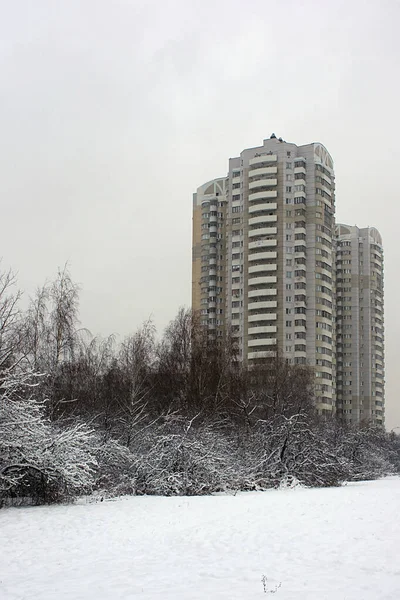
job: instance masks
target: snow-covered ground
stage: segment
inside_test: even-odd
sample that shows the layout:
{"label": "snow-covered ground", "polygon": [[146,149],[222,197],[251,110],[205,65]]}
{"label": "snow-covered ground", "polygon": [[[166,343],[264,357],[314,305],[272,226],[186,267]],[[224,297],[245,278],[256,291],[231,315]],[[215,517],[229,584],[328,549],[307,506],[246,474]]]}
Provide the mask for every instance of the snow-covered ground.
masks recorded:
{"label": "snow-covered ground", "polygon": [[333,489],[301,489],[194,498],[133,497],[112,501],[64,506],[4,509],[0,511],[0,600],[125,600],[133,598],[173,600],[260,599],[273,592],[276,600],[369,600],[400,599],[400,478],[353,484]]}

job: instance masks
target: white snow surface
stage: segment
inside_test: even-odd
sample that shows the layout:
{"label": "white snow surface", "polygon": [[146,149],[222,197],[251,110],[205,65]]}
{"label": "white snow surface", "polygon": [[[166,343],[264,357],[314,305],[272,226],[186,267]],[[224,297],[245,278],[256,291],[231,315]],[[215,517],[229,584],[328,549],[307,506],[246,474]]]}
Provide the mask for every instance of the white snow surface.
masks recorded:
{"label": "white snow surface", "polygon": [[113,501],[79,503],[75,505],[0,509],[0,600],[94,600],[161,599],[166,600],[261,599],[271,595],[278,600],[369,600],[400,599],[400,477],[376,481],[356,483],[333,489],[294,489],[202,497],[126,497]]}

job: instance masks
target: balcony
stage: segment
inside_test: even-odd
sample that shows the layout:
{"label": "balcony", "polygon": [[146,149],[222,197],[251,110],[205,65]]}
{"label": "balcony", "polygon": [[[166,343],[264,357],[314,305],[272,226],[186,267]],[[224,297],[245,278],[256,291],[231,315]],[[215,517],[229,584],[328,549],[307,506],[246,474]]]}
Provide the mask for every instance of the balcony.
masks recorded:
{"label": "balcony", "polygon": [[[306,204],[306,193],[302,191],[297,191],[299,192],[295,192],[295,196],[294,203],[297,204]],[[299,182],[299,184],[304,183],[302,180],[298,180]],[[302,201],[298,200],[301,198]],[[297,198],[297,203],[296,201]]]}
{"label": "balcony", "polygon": [[277,281],[277,277],[275,276],[266,276],[262,277],[257,277],[251,278],[247,281],[249,286],[254,285],[259,285],[263,284],[276,283]]}
{"label": "balcony", "polygon": [[252,290],[248,292],[248,298],[260,297],[264,297],[273,296],[277,295],[277,289],[275,288],[268,288],[270,289],[266,289]]}
{"label": "balcony", "polygon": [[270,175],[277,174],[277,168],[276,166],[272,166],[270,167],[264,167],[253,169],[249,171],[249,178],[260,177],[264,175]]}
{"label": "balcony", "polygon": [[277,245],[277,240],[275,239],[266,239],[264,240],[259,240],[252,242],[250,242],[248,246],[249,250],[265,247],[273,247]]}
{"label": "balcony", "polygon": [[248,222],[250,226],[264,223],[275,222],[277,221],[277,217],[276,213],[271,215],[264,215],[250,218]]}
{"label": "balcony", "polygon": [[259,164],[272,162],[277,162],[277,155],[272,154],[268,154],[266,155],[256,156],[253,158],[249,160],[249,166],[257,165]]}
{"label": "balcony", "polygon": [[249,195],[249,202],[251,202],[257,200],[266,199],[277,198],[277,191],[275,190],[271,190],[269,191],[265,191],[257,192],[250,194]]}
{"label": "balcony", "polygon": [[251,327],[247,330],[249,335],[253,335],[270,333],[274,333],[278,330],[277,329],[276,325],[271,325],[267,326],[255,326]]}
{"label": "balcony", "polygon": [[276,338],[262,338],[258,339],[254,339],[248,340],[248,347],[267,346],[272,346],[276,344]]}
{"label": "balcony", "polygon": [[306,228],[304,227],[295,227],[295,234],[306,234]]}
{"label": "balcony", "polygon": [[248,310],[259,310],[272,308],[276,308],[277,307],[277,303],[276,299],[271,301],[266,301],[252,302],[248,304]]}
{"label": "balcony", "polygon": [[262,228],[257,228],[249,230],[248,235],[250,237],[252,237],[264,235],[276,235],[277,233],[277,227],[260,227]]}
{"label": "balcony", "polygon": [[253,266],[249,267],[248,272],[250,274],[261,272],[270,271],[274,271],[278,268],[276,263],[272,264],[266,264]]}
{"label": "balcony", "polygon": [[249,183],[249,190],[252,190],[261,187],[275,187],[277,184],[277,179],[276,179],[270,178],[272,179],[260,179]]}
{"label": "balcony", "polygon": [[249,359],[247,360],[267,358],[274,356],[275,353],[272,351],[256,351],[254,352],[249,352],[247,357]]}
{"label": "balcony", "polygon": [[[277,252],[273,251],[269,251],[271,252],[259,252],[254,254],[250,254],[248,257],[249,262],[250,261],[255,261],[272,259],[276,259],[277,257]],[[252,244],[259,244],[256,242],[252,242]]]}
{"label": "balcony", "polygon": [[248,316],[248,323],[258,322],[263,321],[272,321],[276,320],[278,314],[274,313],[261,313],[259,314],[253,314]]}
{"label": "balcony", "polygon": [[248,210],[250,214],[256,212],[269,212],[277,209],[277,203],[258,203],[260,204],[251,205]]}
{"label": "balcony", "polygon": [[296,174],[300,173],[304,174],[305,177],[306,173],[306,169],[303,167],[295,167],[294,169],[294,173]]}

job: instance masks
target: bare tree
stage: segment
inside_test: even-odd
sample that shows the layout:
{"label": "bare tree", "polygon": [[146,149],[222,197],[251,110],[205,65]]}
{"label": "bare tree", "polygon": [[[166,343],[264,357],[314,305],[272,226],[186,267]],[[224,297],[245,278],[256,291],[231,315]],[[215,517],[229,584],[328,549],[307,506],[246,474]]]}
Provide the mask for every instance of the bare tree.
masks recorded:
{"label": "bare tree", "polygon": [[120,414],[120,419],[126,444],[129,448],[135,430],[144,423],[148,415],[148,406],[150,398],[151,386],[149,375],[151,366],[154,360],[155,337],[155,328],[153,322],[149,319],[131,336],[126,338],[121,345],[119,356],[120,366],[125,384],[125,394],[119,398]]}
{"label": "bare tree", "polygon": [[16,282],[16,277],[11,270],[2,272],[0,269],[0,370],[10,367],[20,356],[22,336],[23,335],[21,323],[21,312],[19,307],[19,303],[21,296],[21,291],[15,290]]}

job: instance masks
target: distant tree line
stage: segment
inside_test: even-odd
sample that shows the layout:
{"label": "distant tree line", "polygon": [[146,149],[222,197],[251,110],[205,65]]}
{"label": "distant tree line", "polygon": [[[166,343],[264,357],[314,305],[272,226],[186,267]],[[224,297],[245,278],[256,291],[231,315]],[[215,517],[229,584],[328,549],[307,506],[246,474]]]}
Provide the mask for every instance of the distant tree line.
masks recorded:
{"label": "distant tree line", "polygon": [[83,494],[141,494],[184,495],[207,494],[219,491],[258,490],[299,483],[309,486],[333,486],[348,481],[379,477],[400,471],[400,437],[368,423],[358,427],[343,424],[334,418],[319,418],[315,409],[313,369],[300,365],[289,365],[279,354],[249,369],[240,361],[232,338],[212,341],[194,313],[182,308],[158,340],[152,321],[145,322],[136,332],[117,343],[114,335],[104,339],[95,338],[79,325],[79,290],[66,268],[52,281],[39,288],[26,311],[20,309],[20,296],[13,273],[0,270],[0,505],[29,502],[38,503],[64,501]]}

